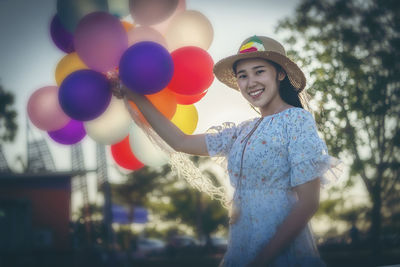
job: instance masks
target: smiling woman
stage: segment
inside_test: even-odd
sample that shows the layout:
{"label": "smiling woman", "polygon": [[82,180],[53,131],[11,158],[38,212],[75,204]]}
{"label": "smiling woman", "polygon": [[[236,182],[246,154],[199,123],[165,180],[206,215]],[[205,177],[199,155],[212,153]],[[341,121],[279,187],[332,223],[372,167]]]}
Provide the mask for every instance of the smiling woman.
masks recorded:
{"label": "smiling woman", "polygon": [[231,183],[235,190],[231,203],[229,242],[222,266],[264,266],[269,263],[273,266],[325,266],[319,257],[308,223],[318,207],[320,183],[325,181],[325,173],[334,166],[334,160],[328,155],[326,145],[318,136],[315,123],[311,113],[305,110],[300,97],[305,86],[305,76],[297,65],[286,56],[283,46],[271,38],[260,36],[254,36],[245,40],[240,47],[237,54],[221,60],[214,65],[214,73],[221,82],[232,88],[240,91],[242,95],[250,104],[259,109],[261,117],[248,120],[236,125],[232,123],[212,128],[205,134],[188,135],[184,133],[167,119],[143,96],[125,88],[115,95],[124,95],[135,103],[155,131],[176,151],[198,155],[226,157],[228,163],[227,168]]}
{"label": "smiling woman", "polygon": [[237,62],[235,70],[238,85],[243,96],[249,103],[260,110],[262,116],[267,116],[290,107],[290,105],[282,100],[279,93],[279,84],[286,76],[282,70],[278,72],[278,70],[270,63],[264,59],[254,58],[244,59]]}

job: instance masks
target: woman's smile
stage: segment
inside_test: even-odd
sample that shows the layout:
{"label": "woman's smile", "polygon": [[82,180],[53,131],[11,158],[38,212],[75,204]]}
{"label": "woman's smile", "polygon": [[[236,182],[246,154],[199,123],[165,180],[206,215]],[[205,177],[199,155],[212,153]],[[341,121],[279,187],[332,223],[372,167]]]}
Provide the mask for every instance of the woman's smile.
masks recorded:
{"label": "woman's smile", "polygon": [[255,100],[258,99],[265,90],[263,87],[262,89],[252,90],[247,93]]}

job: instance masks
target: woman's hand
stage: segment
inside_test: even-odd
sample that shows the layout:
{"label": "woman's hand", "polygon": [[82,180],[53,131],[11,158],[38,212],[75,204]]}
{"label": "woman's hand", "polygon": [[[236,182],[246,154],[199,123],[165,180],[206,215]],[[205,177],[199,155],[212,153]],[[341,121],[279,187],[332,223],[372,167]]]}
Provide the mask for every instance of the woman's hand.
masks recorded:
{"label": "woman's hand", "polygon": [[111,90],[113,95],[118,98],[126,98],[126,99],[134,102],[147,121],[159,136],[172,147],[176,151],[190,154],[207,156],[208,154],[205,138],[205,135],[201,134],[197,135],[187,135],[183,132],[169,120],[162,115],[147,98],[147,97],[141,94],[137,93],[123,85],[118,76],[118,72],[110,72],[106,74],[111,86]]}
{"label": "woman's hand", "polygon": [[111,71],[106,74],[108,79],[110,83],[110,88],[113,95],[119,99],[122,99],[125,95],[125,87],[120,80],[117,72],[111,72]]}
{"label": "woman's hand", "polygon": [[127,97],[129,101],[130,100],[134,102],[143,98],[145,98],[145,96],[137,93],[132,90],[131,90],[124,85],[120,79],[117,72],[108,72],[107,75],[107,79],[109,80],[110,84],[110,88],[113,95],[119,99],[121,99]]}

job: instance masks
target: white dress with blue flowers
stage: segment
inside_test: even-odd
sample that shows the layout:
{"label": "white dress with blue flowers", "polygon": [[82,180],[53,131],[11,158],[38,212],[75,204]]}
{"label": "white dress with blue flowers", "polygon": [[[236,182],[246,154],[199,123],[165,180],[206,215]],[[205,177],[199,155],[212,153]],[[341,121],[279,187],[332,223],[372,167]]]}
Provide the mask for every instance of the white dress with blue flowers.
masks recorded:
{"label": "white dress with blue flowers", "polygon": [[[235,190],[233,200],[234,205],[240,208],[240,215],[235,223],[230,225],[228,248],[224,258],[224,266],[244,266],[254,259],[262,247],[266,245],[290,211],[298,199],[292,188],[317,178],[323,178],[324,173],[332,167],[332,158],[328,155],[325,143],[319,138],[314,120],[310,112],[300,108],[292,107],[279,113],[264,117],[248,120],[238,125],[231,123],[225,123],[221,126],[211,128],[206,136],[207,148],[210,156],[226,157],[228,172],[231,184]],[[320,258],[308,225],[297,237],[275,260],[271,266],[325,266]],[[255,126],[255,132],[249,134]]]}

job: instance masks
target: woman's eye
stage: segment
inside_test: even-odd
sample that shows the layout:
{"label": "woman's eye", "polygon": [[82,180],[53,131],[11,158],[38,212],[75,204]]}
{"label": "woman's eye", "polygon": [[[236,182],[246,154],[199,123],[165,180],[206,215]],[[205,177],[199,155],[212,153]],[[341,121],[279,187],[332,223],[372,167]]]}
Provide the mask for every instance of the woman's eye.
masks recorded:
{"label": "woman's eye", "polygon": [[247,77],[246,75],[242,74],[237,77],[239,79],[243,79]]}
{"label": "woman's eye", "polygon": [[260,74],[266,71],[264,70],[258,70],[257,69],[256,74]]}

